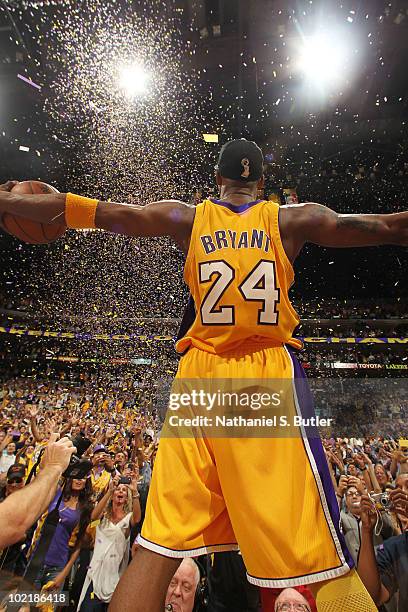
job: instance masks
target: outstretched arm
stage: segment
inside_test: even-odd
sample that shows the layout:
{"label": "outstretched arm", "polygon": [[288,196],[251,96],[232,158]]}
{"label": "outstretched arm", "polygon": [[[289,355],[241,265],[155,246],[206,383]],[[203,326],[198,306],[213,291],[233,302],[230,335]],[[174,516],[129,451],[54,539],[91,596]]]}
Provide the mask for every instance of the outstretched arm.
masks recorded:
{"label": "outstretched arm", "polygon": [[310,242],[327,247],[362,247],[366,246],[393,245],[408,246],[408,211],[389,214],[339,214],[323,205],[315,203],[306,203],[295,205],[281,207],[280,224],[282,236],[292,244],[290,249],[294,258],[306,242]]}
{"label": "outstretched arm", "polygon": [[[131,204],[123,204],[99,201],[96,210],[95,227],[120,234],[132,236],[171,236],[186,251],[193,221],[195,208],[177,200],[163,200],[142,206]],[[57,222],[65,225],[65,212],[66,194],[40,194],[30,195],[10,193],[0,185],[0,215],[6,212],[30,219],[37,222],[48,223]]]}

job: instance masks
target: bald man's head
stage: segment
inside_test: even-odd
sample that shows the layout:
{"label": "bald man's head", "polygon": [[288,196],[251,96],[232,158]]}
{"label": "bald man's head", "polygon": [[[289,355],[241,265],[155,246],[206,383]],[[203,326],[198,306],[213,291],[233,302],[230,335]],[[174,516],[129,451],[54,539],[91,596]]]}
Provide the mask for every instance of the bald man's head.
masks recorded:
{"label": "bald man's head", "polygon": [[192,612],[194,605],[195,593],[200,580],[200,573],[197,564],[190,558],[184,558],[174,575],[169,585],[165,602],[166,606],[170,603],[174,612]]}
{"label": "bald man's head", "polygon": [[[281,609],[285,610],[285,603],[288,607],[288,610],[291,610],[290,605],[297,610],[296,605],[303,612],[311,612],[310,606],[306,598],[302,595],[295,589],[291,588],[286,588],[280,593],[275,602],[275,612],[280,612]],[[303,606],[303,609],[300,607]]]}

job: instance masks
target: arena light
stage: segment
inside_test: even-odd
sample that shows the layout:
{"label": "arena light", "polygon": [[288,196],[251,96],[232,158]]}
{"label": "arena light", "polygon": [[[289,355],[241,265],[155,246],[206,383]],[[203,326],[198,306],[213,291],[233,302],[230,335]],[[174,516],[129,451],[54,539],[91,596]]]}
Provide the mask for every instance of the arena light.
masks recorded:
{"label": "arena light", "polygon": [[299,51],[299,56],[298,67],[308,82],[323,86],[329,86],[333,84],[340,83],[347,75],[347,65],[349,57],[348,49],[343,38],[336,39],[335,37],[322,34],[315,34],[315,35],[302,38],[302,42]]}
{"label": "arena light", "polygon": [[119,71],[119,87],[123,90],[127,97],[131,98],[146,93],[150,76],[141,65],[137,63],[125,66],[122,66]]}

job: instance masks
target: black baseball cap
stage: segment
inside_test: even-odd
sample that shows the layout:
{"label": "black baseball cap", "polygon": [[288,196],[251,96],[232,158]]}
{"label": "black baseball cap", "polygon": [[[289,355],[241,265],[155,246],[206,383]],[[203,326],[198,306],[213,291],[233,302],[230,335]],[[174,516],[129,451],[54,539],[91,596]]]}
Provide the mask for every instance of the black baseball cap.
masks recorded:
{"label": "black baseball cap", "polygon": [[12,464],[14,465],[10,466],[7,472],[7,481],[10,481],[17,478],[18,479],[22,478],[21,479],[25,477],[26,467],[20,464]]}
{"label": "black baseball cap", "polygon": [[220,152],[216,168],[222,177],[245,182],[252,182],[257,181],[263,176],[263,155],[261,150],[255,142],[243,138],[229,141],[223,145]]}

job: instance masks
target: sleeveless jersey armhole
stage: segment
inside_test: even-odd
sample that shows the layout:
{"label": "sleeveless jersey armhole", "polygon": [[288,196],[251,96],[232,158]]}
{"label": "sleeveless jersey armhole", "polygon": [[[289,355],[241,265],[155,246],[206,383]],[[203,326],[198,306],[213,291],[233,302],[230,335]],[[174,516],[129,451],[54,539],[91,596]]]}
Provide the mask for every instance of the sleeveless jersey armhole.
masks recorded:
{"label": "sleeveless jersey armhole", "polygon": [[205,200],[196,206],[193,224],[191,233],[189,246],[186,257],[184,267],[183,275],[184,279],[187,284],[187,272],[192,264],[192,262],[194,255],[194,250],[197,244],[196,241],[197,228],[201,225],[200,224],[204,210],[205,204]]}
{"label": "sleeveless jersey armhole", "polygon": [[[279,215],[280,209],[279,204],[272,202],[271,227],[272,230],[274,243],[281,257],[284,266],[288,276],[289,281],[288,286],[291,286],[294,280],[294,270],[285,250],[282,241],[279,226]],[[271,203],[268,203],[269,207]]]}

